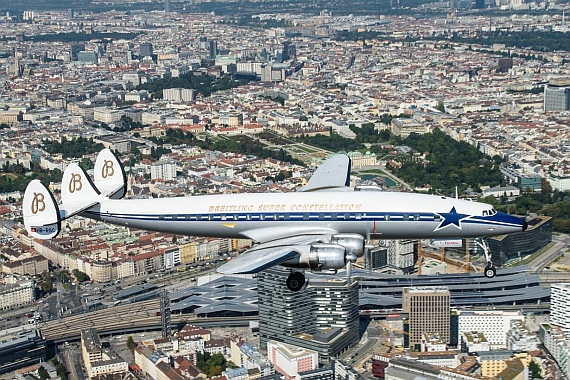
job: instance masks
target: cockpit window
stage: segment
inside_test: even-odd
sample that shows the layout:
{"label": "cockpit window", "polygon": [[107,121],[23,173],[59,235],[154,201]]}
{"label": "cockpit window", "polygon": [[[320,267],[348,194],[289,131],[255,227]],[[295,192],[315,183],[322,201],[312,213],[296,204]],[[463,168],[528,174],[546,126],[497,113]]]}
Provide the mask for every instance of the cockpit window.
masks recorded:
{"label": "cockpit window", "polygon": [[483,210],[482,215],[484,216],[488,216],[488,211],[487,210]]}
{"label": "cockpit window", "polygon": [[483,210],[482,213],[483,216],[492,216],[496,214],[498,212],[493,208],[489,210]]}

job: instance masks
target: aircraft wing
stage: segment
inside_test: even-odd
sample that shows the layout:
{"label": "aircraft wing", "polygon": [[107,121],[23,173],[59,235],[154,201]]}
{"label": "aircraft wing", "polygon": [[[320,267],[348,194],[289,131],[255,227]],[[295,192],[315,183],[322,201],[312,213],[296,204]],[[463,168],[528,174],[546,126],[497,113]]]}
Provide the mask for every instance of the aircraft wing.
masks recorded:
{"label": "aircraft wing", "polygon": [[314,173],[311,177],[306,186],[302,187],[299,191],[303,192],[324,190],[333,188],[348,187],[350,183],[351,162],[349,157],[345,155],[336,155],[324,162]]}
{"label": "aircraft wing", "polygon": [[295,257],[304,251],[309,249],[310,244],[328,239],[330,239],[330,235],[323,235],[321,236],[300,236],[285,238],[254,246],[235,258],[219,267],[217,271],[224,274],[247,274],[256,273]]}

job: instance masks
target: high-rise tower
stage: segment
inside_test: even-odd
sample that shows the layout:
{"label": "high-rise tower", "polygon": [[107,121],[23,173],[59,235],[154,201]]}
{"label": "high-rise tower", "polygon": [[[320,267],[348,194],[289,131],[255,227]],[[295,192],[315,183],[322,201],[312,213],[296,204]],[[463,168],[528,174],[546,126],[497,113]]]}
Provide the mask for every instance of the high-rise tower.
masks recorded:
{"label": "high-rise tower", "polygon": [[422,334],[426,333],[430,334],[435,333],[439,334],[441,340],[449,344],[450,340],[450,293],[448,287],[408,287],[403,289],[402,300],[403,312],[409,314],[409,330],[410,346],[420,345]]}
{"label": "high-rise tower", "polygon": [[550,314],[550,323],[563,329],[566,333],[570,333],[570,283],[557,283],[551,285]]}
{"label": "high-rise tower", "polygon": [[290,291],[285,284],[290,270],[274,267],[258,273],[258,298],[260,341],[260,349],[266,351],[268,340],[273,340],[317,351],[319,355],[319,361],[326,363],[348,347],[357,343],[359,339],[358,288],[358,281],[352,280],[348,283],[346,277],[334,276],[314,276],[310,277],[307,287],[297,292]]}

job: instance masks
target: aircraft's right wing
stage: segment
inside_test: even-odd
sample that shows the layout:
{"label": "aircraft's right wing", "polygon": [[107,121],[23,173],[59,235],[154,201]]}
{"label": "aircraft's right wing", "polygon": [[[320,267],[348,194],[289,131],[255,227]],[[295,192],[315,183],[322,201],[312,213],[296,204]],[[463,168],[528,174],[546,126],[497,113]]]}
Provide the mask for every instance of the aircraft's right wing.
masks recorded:
{"label": "aircraft's right wing", "polygon": [[323,163],[314,173],[308,182],[307,185],[299,189],[299,191],[307,192],[308,191],[316,191],[350,186],[350,181],[351,163],[350,158],[346,155],[339,155],[334,156]]}
{"label": "aircraft's right wing", "polygon": [[257,245],[249,249],[244,253],[219,267],[217,271],[224,274],[249,274],[258,272],[293,258],[310,249],[311,244],[330,239],[330,235],[312,236],[295,236],[277,240]]}

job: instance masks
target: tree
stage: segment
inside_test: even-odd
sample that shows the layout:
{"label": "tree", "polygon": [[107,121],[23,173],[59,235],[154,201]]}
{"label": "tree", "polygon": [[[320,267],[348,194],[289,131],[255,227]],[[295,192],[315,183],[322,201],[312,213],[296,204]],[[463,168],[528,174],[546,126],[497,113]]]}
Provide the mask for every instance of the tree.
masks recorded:
{"label": "tree", "polygon": [[63,283],[69,282],[71,277],[69,271],[67,270],[62,270],[57,273],[57,278]]}
{"label": "tree", "polygon": [[90,277],[85,273],[77,269],[73,269],[73,271],[72,271],[74,276],[77,280],[77,281],[81,283],[82,282],[89,281],[90,279]]}
{"label": "tree", "polygon": [[94,168],[94,163],[88,158],[82,158],[79,164],[81,168],[82,168],[86,171],[87,171]]}
{"label": "tree", "polygon": [[38,374],[40,378],[40,380],[45,380],[49,378],[49,375],[46,369],[42,366],[38,369]]}
{"label": "tree", "polygon": [[126,343],[127,348],[132,352],[137,346],[137,344],[132,337],[133,336],[128,336]]}
{"label": "tree", "polygon": [[529,369],[531,373],[533,379],[540,379],[544,378],[541,376],[541,369],[539,365],[536,362],[532,361],[529,364]]}
{"label": "tree", "polygon": [[438,101],[435,108],[441,112],[445,112],[445,107],[443,102],[442,101]]}

